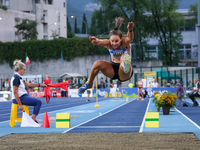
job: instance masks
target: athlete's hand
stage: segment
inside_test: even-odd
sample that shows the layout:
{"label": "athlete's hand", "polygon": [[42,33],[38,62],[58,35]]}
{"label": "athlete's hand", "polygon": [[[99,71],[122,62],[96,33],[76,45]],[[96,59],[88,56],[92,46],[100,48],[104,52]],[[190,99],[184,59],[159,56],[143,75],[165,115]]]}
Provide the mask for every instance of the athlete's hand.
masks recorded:
{"label": "athlete's hand", "polygon": [[95,44],[99,41],[96,37],[92,36],[89,36],[90,41],[94,44]]}
{"label": "athlete's hand", "polygon": [[132,31],[134,27],[134,23],[133,22],[129,22],[127,26],[127,29],[130,31]]}

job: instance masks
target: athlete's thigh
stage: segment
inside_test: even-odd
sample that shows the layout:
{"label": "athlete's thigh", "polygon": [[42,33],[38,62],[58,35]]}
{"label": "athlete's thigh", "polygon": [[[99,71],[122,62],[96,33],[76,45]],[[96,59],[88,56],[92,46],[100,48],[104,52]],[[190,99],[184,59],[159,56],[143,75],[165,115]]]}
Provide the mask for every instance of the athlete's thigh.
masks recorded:
{"label": "athlete's thigh", "polygon": [[101,62],[100,69],[102,73],[106,76],[110,78],[114,78],[113,77],[115,74],[114,70],[111,63],[106,61],[101,60]]}

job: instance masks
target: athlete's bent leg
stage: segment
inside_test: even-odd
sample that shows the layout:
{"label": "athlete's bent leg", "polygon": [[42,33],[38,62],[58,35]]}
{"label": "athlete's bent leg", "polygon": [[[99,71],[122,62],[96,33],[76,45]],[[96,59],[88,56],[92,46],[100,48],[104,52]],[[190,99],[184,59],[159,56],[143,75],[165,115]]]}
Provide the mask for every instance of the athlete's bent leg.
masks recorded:
{"label": "athlete's bent leg", "polygon": [[111,63],[101,60],[96,61],[93,65],[93,66],[91,70],[90,76],[88,80],[88,83],[84,84],[81,88],[80,86],[78,93],[79,91],[79,94],[81,94],[85,92],[85,90],[92,87],[92,83],[95,77],[99,72],[100,71],[106,76],[110,78],[112,78],[114,75],[114,70],[111,64]]}

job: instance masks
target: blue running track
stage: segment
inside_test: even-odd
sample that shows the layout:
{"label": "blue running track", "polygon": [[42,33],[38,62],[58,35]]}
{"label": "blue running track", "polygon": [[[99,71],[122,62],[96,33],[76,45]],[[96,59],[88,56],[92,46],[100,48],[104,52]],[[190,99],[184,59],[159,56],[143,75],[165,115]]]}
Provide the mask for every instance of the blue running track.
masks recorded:
{"label": "blue running track", "polygon": [[[155,104],[152,103],[152,99],[147,98],[143,101],[130,98],[128,103],[125,98],[99,98],[98,104],[101,106],[99,108],[95,108],[96,100],[95,98],[91,98],[91,102],[86,102],[86,98],[51,98],[51,102],[48,104],[45,103],[45,99],[41,98],[43,104],[41,108],[40,113],[37,118],[38,122],[43,123],[44,113],[47,112],[49,117],[50,123],[50,128],[42,128],[20,127],[20,123],[17,123],[16,127],[10,127],[9,124],[10,114],[11,102],[0,102],[0,136],[2,136],[13,133],[65,133],[72,132],[70,133],[93,132],[114,132],[118,133],[125,132],[193,132],[200,139],[200,121],[199,117],[200,111],[200,107],[178,107],[171,110],[170,115],[163,115],[162,112],[159,112],[159,128],[145,128],[145,112],[156,112]],[[70,115],[71,128],[55,128],[56,120],[56,113],[64,113],[69,111]],[[31,116],[33,107],[29,107],[30,114]],[[20,117],[22,113],[18,109],[18,117]]]}

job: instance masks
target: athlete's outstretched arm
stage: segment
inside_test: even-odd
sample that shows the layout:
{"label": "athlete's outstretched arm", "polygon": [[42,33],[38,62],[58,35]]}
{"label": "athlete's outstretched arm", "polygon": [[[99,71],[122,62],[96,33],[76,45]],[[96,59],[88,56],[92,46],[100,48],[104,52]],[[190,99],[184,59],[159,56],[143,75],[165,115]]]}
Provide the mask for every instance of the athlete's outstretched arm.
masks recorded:
{"label": "athlete's outstretched arm", "polygon": [[95,45],[104,46],[109,46],[110,45],[110,41],[107,39],[100,40],[97,38],[93,36],[89,36],[90,41]]}
{"label": "athlete's outstretched arm", "polygon": [[134,27],[134,23],[133,22],[129,22],[127,26],[128,31],[127,36],[125,39],[125,43],[129,44],[133,41],[134,37],[133,30]]}

